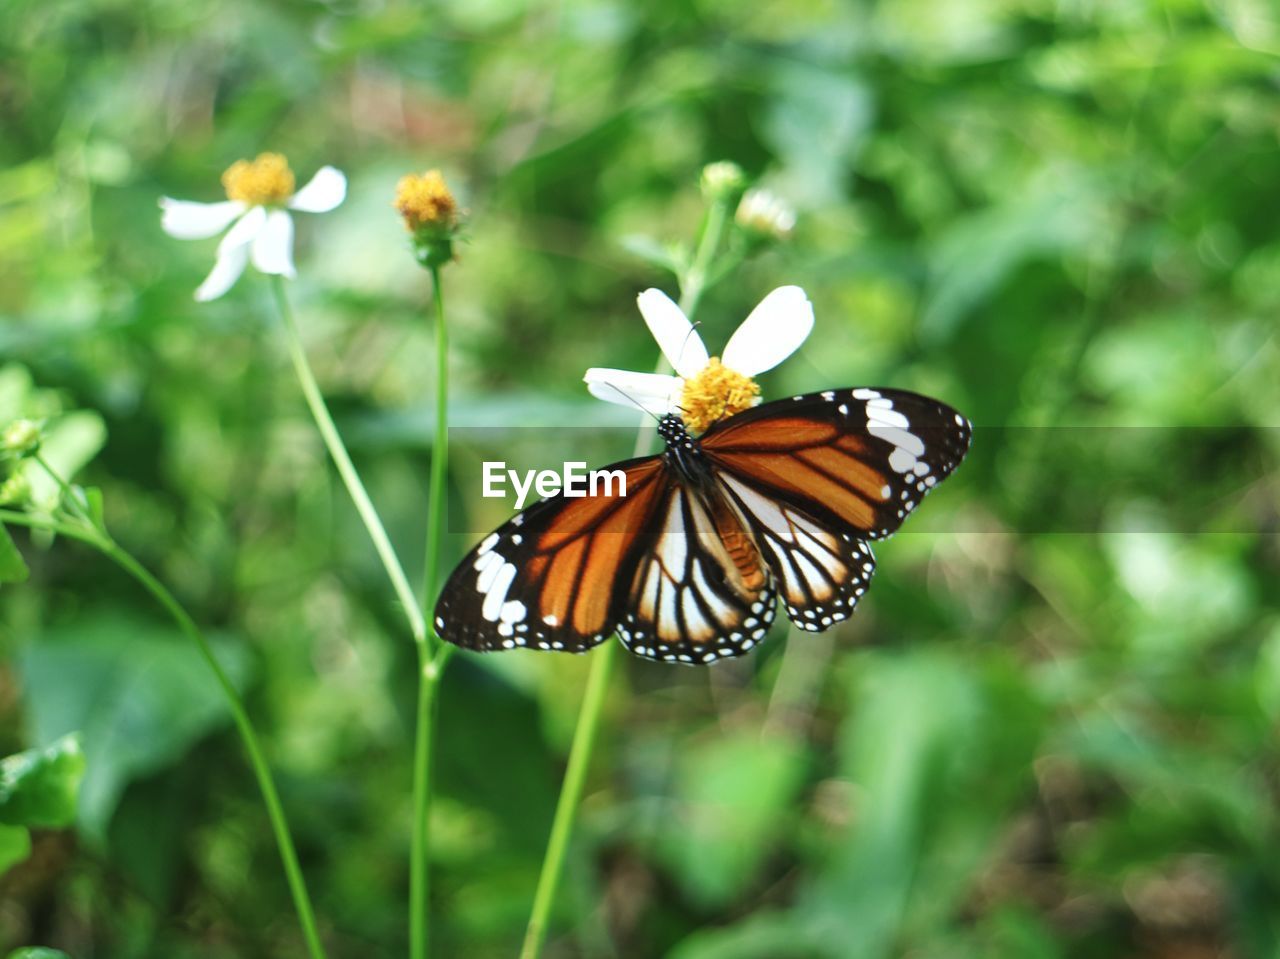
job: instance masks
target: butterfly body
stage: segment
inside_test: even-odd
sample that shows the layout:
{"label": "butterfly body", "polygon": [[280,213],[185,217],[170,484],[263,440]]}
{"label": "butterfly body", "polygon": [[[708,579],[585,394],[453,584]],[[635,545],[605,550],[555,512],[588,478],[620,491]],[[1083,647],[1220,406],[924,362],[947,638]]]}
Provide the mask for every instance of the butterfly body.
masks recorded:
{"label": "butterfly body", "polygon": [[610,466],[626,474],[626,492],[571,499],[556,495],[534,505],[485,538],[457,567],[441,594],[433,619],[439,636],[478,652],[524,647],[583,652],[615,633],[637,656],[664,661],[699,665],[745,653],[767,635],[780,598],[794,624],[818,632],[848,617],[867,588],[875,563],[868,541],[891,535],[925,494],[952,471],[968,450],[971,428],[964,418],[944,404],[906,391],[861,388],[826,391],[760,405],[717,423],[695,438],[677,415],[664,415],[657,426],[665,451]]}
{"label": "butterfly body", "polygon": [[658,433],[667,447],[662,455],[669,467],[675,470],[686,483],[695,488],[704,490],[710,487],[713,477],[702,451],[699,441],[692,436],[680,418],[674,414],[667,414],[659,419]]}

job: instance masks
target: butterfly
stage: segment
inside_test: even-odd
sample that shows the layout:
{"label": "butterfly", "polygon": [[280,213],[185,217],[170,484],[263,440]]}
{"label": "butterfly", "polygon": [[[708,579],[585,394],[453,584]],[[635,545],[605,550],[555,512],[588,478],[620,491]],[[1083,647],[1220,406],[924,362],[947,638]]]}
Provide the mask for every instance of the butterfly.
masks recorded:
{"label": "butterfly", "polygon": [[970,447],[972,425],[950,406],[912,392],[883,388],[828,390],[765,403],[719,421],[695,438],[676,414],[663,415],[657,426],[665,451],[608,466],[625,474],[625,496],[618,487],[582,499],[554,495],[524,510],[483,539],[452,572],[433,611],[436,633],[451,644],[482,652],[523,647],[581,653],[615,634],[632,653],[648,659],[685,664],[707,664],[746,653],[767,635],[779,598],[794,625],[820,632],[849,617],[866,590],[876,565],[869,542],[890,536],[929,491],[954,471]]}

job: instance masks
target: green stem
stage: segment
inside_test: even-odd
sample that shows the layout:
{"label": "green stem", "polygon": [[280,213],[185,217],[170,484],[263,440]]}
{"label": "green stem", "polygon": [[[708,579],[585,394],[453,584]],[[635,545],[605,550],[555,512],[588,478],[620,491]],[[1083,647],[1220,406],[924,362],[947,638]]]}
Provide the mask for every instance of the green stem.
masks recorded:
{"label": "green stem", "polygon": [[[551,908],[555,898],[597,734],[608,684],[618,653],[619,643],[607,642],[594,652],[562,786],[521,952],[520,959],[537,959],[544,945]],[[681,294],[679,306],[691,321],[712,276],[711,269],[728,221],[728,203],[717,202],[708,212],[693,262],[685,276],[680,279]],[[653,437],[646,418],[638,429],[635,456],[643,455]],[[665,360],[659,360],[657,372],[666,369]]]}
{"label": "green stem", "polygon": [[0,521],[35,528],[46,529],[93,546],[126,571],[146,589],[173,618],[182,632],[193,642],[218,683],[245,748],[265,803],[297,914],[311,959],[324,959],[325,954],[318,932],[312,906],[277,790],[252,723],[235,689],[197,625],[169,590],[134,557],[105,533],[85,525],[75,525],[0,509]]}
{"label": "green stem", "polygon": [[72,488],[66,479],[62,477],[40,453],[36,452],[31,457],[58,486],[67,507],[77,517],[92,527],[97,527],[83,506],[77,493]]}
{"label": "green stem", "polygon": [[[687,317],[692,320],[700,303],[701,297],[710,284],[712,264],[723,237],[729,217],[729,204],[717,201],[709,209],[694,259],[686,275],[680,279],[681,295],[679,304]],[[722,273],[714,278],[719,279]]]}
{"label": "green stem", "polygon": [[617,657],[618,643],[608,641],[593,654],[585,693],[553,822],[547,850],[536,890],[530,919],[520,955],[521,959],[535,959],[540,955],[546,936],[548,920],[557,889],[599,726],[599,720],[613,667]]}
{"label": "green stem", "polygon": [[[435,313],[436,375],[436,419],[432,447],[423,589],[423,610],[427,631],[418,646],[419,672],[413,776],[413,821],[410,854],[410,959],[425,959],[428,947],[430,802],[431,752],[438,686],[451,647],[439,642],[431,618],[439,567],[441,534],[444,521],[444,497],[448,454],[447,421],[448,384],[447,377],[447,331],[439,266],[431,266]],[[432,641],[442,646],[435,658],[430,654]]]}
{"label": "green stem", "polygon": [[[441,534],[444,518],[444,497],[448,457],[447,423],[448,386],[447,373],[447,353],[448,345],[443,296],[439,266],[431,266],[435,318],[436,386],[435,406],[436,410],[428,499],[428,523],[424,566],[423,599],[425,617],[430,620],[439,567]],[[430,636],[435,637],[434,628],[429,626]]]}
{"label": "green stem", "polygon": [[378,514],[354,466],[330,415],[310,366],[285,292],[283,278],[273,275],[271,285],[276,303],[284,325],[288,349],[307,404],[330,455],[365,526],[408,620],[415,642],[425,643],[426,630],[425,621],[401,565]]}

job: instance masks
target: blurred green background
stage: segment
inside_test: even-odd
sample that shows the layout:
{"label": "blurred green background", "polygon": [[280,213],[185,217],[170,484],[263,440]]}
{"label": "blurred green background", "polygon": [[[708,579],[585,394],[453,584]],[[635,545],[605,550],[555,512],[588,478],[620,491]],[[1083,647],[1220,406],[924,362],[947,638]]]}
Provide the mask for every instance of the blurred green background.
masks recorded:
{"label": "blurred green background", "polygon": [[[302,181],[325,162],[349,173],[350,197],[335,214],[300,217],[295,302],[322,385],[416,581],[431,438],[429,288],[390,204],[399,174],[441,166],[470,211],[466,242],[447,273],[455,421],[492,426],[631,422],[589,399],[579,380],[587,365],[648,369],[656,356],[633,295],[670,279],[627,252],[627,236],[690,239],[704,210],[695,184],[704,162],[731,158],[799,208],[796,236],[709,294],[700,317],[713,345],[774,285],[802,284],[819,320],[803,351],[763,382],[767,396],[853,384],[892,384],[946,398],[980,426],[970,461],[879,554],[877,581],[856,618],[824,635],[774,638],[754,656],[700,671],[629,661],[613,687],[547,954],[555,957],[1137,957],[1195,959],[1279,956],[1280,489],[1274,468],[1280,447],[1280,15],[1269,0],[900,0],[839,2],[392,0],[3,0],[0,19],[0,391],[49,409],[90,410],[69,440],[100,452],[80,478],[103,488],[114,534],[168,582],[213,636],[264,732],[333,957],[404,955],[414,652],[376,559],[300,402],[262,279],[253,273],[211,306],[192,302],[216,242],[174,242],[159,231],[158,196],[216,201],[223,168],[267,148],[286,153]],[[136,585],[92,551],[15,532],[32,580],[0,590],[0,756],[81,730],[88,764],[77,829],[37,832],[31,857],[0,878],[0,951],[36,942],[90,957],[290,957],[303,948],[254,781],[202,663]],[[524,652],[454,659],[445,684],[433,829],[433,952],[440,957],[511,957],[523,931],[588,660]],[[480,529],[506,516],[471,483],[450,493],[454,529]],[[1147,427],[1139,444],[1112,430],[1051,430],[1058,427]],[[567,439],[543,465],[582,451]]]}

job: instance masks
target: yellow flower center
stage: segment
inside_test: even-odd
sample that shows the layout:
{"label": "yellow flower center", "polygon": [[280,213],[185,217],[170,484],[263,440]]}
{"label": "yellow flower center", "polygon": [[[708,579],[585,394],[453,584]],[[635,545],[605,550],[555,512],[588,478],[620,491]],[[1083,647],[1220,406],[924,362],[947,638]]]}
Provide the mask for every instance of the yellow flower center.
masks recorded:
{"label": "yellow flower center", "polygon": [[278,153],[261,153],[253,161],[239,160],[224,172],[221,179],[229,199],[256,205],[279,205],[293,195],[296,181],[285,157]]}
{"label": "yellow flower center", "polygon": [[420,175],[410,174],[402,177],[398,183],[394,206],[401,214],[408,229],[415,233],[425,228],[447,232],[455,226],[458,215],[457,203],[439,170],[430,170]]}
{"label": "yellow flower center", "polygon": [[753,379],[724,366],[718,357],[712,357],[704,369],[685,381],[681,399],[682,418],[687,426],[695,432],[702,432],[714,423],[754,406],[759,400],[760,388]]}

